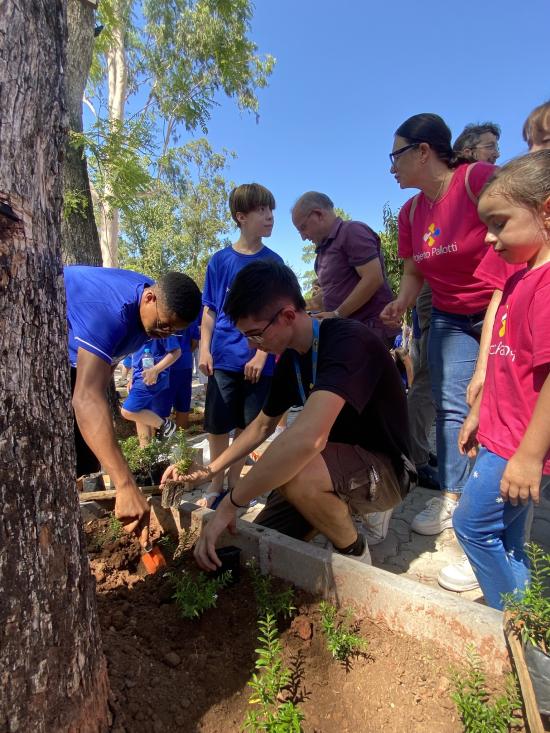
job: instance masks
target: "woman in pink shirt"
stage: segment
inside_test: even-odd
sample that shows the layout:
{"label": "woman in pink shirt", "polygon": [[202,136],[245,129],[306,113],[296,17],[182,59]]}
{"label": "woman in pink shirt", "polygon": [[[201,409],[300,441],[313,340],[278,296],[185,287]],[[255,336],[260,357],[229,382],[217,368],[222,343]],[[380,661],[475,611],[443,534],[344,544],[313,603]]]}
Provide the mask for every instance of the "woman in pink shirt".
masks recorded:
{"label": "woman in pink shirt", "polygon": [[391,159],[391,171],[402,188],[418,188],[421,192],[407,201],[399,215],[399,254],[404,260],[404,272],[398,297],[382,311],[381,318],[388,324],[399,322],[408,307],[412,307],[425,279],[431,287],[433,305],[428,350],[429,369],[437,412],[436,433],[439,477],[443,495],[431,499],[425,509],[413,520],[412,529],[422,534],[436,534],[452,525],[452,516],[469,473],[469,459],[458,451],[458,435],[467,413],[466,390],[475,368],[483,319],[495,288],[502,289],[510,271],[485,244],[486,227],[477,214],[477,200],[484,185],[496,169],[493,165],[483,162],[468,165],[457,159],[451,147],[451,132],[440,116],[424,112],[409,118],[396,131]]}
{"label": "woman in pink shirt", "polygon": [[474,468],[464,488],[464,495],[453,517],[453,524],[458,538],[471,563],[488,604],[496,608],[503,608],[502,595],[522,588],[528,579],[528,566],[524,546],[526,521],[531,500],[538,502],[541,474],[550,474],[550,428],[548,417],[550,410],[550,150],[541,150],[510,162],[497,173],[483,192],[479,204],[480,215],[488,226],[487,241],[507,263],[523,266],[506,282],[493,327],[485,382],[462,428],[459,439],[461,453],[473,455],[478,441],[481,446]]}

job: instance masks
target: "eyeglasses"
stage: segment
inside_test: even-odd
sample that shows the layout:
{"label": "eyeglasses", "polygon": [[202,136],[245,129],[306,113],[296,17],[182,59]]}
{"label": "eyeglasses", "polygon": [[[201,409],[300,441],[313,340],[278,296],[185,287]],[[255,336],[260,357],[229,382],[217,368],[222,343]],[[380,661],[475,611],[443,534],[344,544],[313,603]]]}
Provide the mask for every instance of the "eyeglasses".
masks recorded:
{"label": "eyeglasses", "polygon": [[157,319],[156,318],[155,332],[163,335],[168,336],[180,332],[182,329],[182,327],[172,324],[168,323],[162,323],[160,320],[158,308],[158,302],[155,300]]}
{"label": "eyeglasses", "polygon": [[392,165],[394,165],[398,157],[410,149],[418,147],[420,143],[413,143],[405,146],[389,154],[389,157]]}
{"label": "eyeglasses", "polygon": [[300,234],[302,234],[305,227],[306,227],[307,223],[314,212],[314,210],[311,210],[305,217],[301,223],[302,224],[296,225],[296,228]]}
{"label": "eyeglasses", "polygon": [[499,152],[499,147],[498,143],[494,142],[479,145],[475,145],[472,149],[491,149],[497,152]]}
{"label": "eyeglasses", "polygon": [[258,332],[254,333],[246,332],[241,332],[244,337],[256,343],[262,343],[264,339],[264,335],[267,330],[275,321],[282,311],[286,308],[288,304],[279,309],[269,321],[265,327]]}

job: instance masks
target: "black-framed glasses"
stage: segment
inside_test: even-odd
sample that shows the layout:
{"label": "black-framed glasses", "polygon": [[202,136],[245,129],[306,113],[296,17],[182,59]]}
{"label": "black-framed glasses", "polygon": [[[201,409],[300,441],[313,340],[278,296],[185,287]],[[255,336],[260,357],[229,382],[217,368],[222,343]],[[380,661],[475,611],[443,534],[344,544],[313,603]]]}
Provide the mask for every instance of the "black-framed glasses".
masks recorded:
{"label": "black-framed glasses", "polygon": [[491,149],[495,151],[496,152],[500,152],[499,145],[497,142],[492,142],[490,143],[474,145],[472,149]]}
{"label": "black-framed glasses", "polygon": [[160,320],[157,300],[155,300],[157,318],[156,321],[155,332],[167,336],[175,334],[181,331],[182,328],[169,323],[162,323]]}
{"label": "black-framed glasses", "polygon": [[389,156],[392,165],[394,165],[398,157],[410,149],[418,147],[420,143],[411,143],[397,150],[390,153]]}
{"label": "black-framed glasses", "polygon": [[277,311],[269,321],[265,327],[258,332],[254,333],[246,332],[241,332],[244,337],[256,343],[263,343],[264,335],[268,328],[274,323],[277,318],[287,305],[285,305]]}

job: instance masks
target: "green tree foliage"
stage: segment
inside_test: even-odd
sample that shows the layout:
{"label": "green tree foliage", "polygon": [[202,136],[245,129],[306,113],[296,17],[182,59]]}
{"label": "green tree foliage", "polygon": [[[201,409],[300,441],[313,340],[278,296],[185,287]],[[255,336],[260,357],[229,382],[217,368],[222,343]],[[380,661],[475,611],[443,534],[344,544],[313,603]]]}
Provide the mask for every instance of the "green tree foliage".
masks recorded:
{"label": "green tree foliage", "polygon": [[391,288],[395,295],[398,293],[403,270],[402,260],[398,257],[398,212],[393,213],[388,203],[383,206],[383,214],[384,230],[379,233],[384,260],[386,275]]}
{"label": "green tree foliage", "polygon": [[[94,189],[94,204],[101,215],[102,251],[117,261],[118,217],[123,245],[121,260],[124,266],[140,266],[149,273],[157,274],[167,266],[190,265],[199,277],[213,248],[220,248],[227,229],[226,198],[227,188],[222,173],[230,153],[215,153],[204,139],[184,145],[187,135],[201,129],[205,135],[210,117],[223,95],[234,100],[242,110],[258,114],[257,90],[265,87],[274,65],[273,57],[257,55],[257,46],[249,37],[253,6],[250,0],[102,0],[98,7],[98,22],[104,27],[97,40],[88,89],[89,105],[95,115],[95,122],[84,134],[75,136],[74,144],[86,144]],[[191,217],[184,232],[181,227],[182,216]],[[220,212],[219,197],[224,197],[224,213]]]}
{"label": "green tree foliage", "polygon": [[228,158],[235,157],[231,152],[215,153],[203,137],[184,146],[169,149],[159,165],[162,169],[162,176],[152,184],[150,194],[136,197],[131,205],[122,210],[122,230],[120,246],[120,262],[122,266],[137,270],[155,277],[170,269],[185,271],[202,286],[207,263],[213,252],[229,242],[227,236],[233,225],[227,203],[232,184],[224,178]]}

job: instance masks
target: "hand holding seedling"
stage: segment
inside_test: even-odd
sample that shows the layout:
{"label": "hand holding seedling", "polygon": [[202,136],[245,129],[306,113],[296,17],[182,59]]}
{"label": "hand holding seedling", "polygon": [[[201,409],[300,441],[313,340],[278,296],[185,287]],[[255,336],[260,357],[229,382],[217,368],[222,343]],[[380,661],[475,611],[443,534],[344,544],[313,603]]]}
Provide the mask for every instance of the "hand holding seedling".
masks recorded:
{"label": "hand holding seedling", "polygon": [[193,461],[185,470],[180,462],[171,465],[165,470],[161,479],[161,486],[170,481],[175,481],[193,484],[199,484],[211,480],[215,474],[211,472],[210,467],[202,465]]}
{"label": "hand holding seedling", "polygon": [[130,533],[137,532],[141,546],[146,547],[149,542],[149,520],[150,508],[145,498],[138,488],[134,480],[133,484],[129,483],[124,486],[117,487],[115,506],[115,517],[120,520],[125,532]]}
{"label": "hand holding seedling", "polygon": [[218,557],[215,550],[217,539],[225,529],[229,529],[232,534],[236,534],[236,509],[231,503],[227,495],[221,502],[203,529],[194,549],[194,556],[197,563],[202,570],[209,571],[213,571],[222,565]]}

